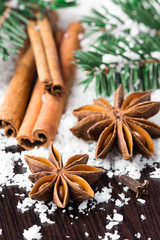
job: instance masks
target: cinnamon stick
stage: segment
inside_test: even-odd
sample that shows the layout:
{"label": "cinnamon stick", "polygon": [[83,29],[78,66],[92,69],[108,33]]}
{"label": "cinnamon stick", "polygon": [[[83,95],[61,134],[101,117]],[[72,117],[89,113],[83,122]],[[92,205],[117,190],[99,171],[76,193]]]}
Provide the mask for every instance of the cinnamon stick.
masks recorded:
{"label": "cinnamon stick", "polygon": [[[76,65],[72,64],[73,56],[73,52],[78,49],[80,45],[78,37],[79,33],[83,31],[82,27],[80,23],[73,23],[69,25],[69,26],[63,38],[60,49],[61,65],[61,69],[65,86],[66,92],[62,97],[55,97],[48,93],[44,94],[38,89],[39,83],[36,84],[27,112],[18,134],[17,139],[21,146],[27,149],[31,149],[35,146],[49,146],[50,142],[53,141],[56,135],[59,123],[64,110],[64,108],[69,90],[73,80],[75,71],[76,69]],[[36,107],[35,104],[36,101],[41,103],[38,106],[41,104],[41,109]],[[34,123],[30,121],[35,112],[34,120],[36,117],[37,119]],[[36,99],[36,95],[40,99],[38,100]],[[42,97],[43,96],[44,100],[42,103]]]}
{"label": "cinnamon stick", "polygon": [[32,46],[34,52],[37,69],[40,82],[44,84],[46,90],[48,90],[51,94],[56,95],[62,95],[64,92],[64,86],[63,81],[60,70],[60,66],[59,62],[58,55],[54,38],[52,31],[52,27],[49,22],[47,16],[44,16],[42,20],[34,21],[30,21],[27,27],[29,36]]}
{"label": "cinnamon stick", "polygon": [[53,86],[47,90],[56,95],[62,95],[64,92],[64,86],[62,76],[61,74],[59,60],[55,42],[51,27],[49,23],[48,19],[45,15],[43,19],[38,21],[38,25],[40,26],[40,34],[45,52],[49,70],[51,78],[53,83],[52,84]]}
{"label": "cinnamon stick", "polygon": [[16,68],[14,75],[11,81],[9,86],[2,104],[0,107],[0,128],[5,128],[5,135],[9,137],[11,136],[13,137],[17,135],[20,126],[23,119],[28,102],[29,97],[32,89],[35,73],[36,68],[35,67],[34,56],[31,47],[29,47]]}
{"label": "cinnamon stick", "polygon": [[62,29],[56,29],[54,34],[55,36],[55,40],[58,52],[59,54],[59,48],[61,44],[63,38],[64,32]]}

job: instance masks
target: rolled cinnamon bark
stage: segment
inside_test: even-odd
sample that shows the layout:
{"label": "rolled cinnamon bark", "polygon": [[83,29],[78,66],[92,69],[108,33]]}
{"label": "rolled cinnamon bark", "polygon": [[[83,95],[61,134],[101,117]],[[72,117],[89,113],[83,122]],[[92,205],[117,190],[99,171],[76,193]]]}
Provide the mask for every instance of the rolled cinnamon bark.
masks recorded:
{"label": "rolled cinnamon bark", "polygon": [[[35,146],[39,147],[43,145],[44,147],[49,146],[50,142],[53,141],[56,135],[59,123],[63,112],[67,97],[71,84],[73,80],[76,67],[76,65],[72,64],[73,56],[73,52],[78,49],[80,45],[78,35],[83,31],[82,27],[80,23],[72,23],[68,28],[63,38],[60,49],[61,63],[61,70],[63,75],[63,79],[65,84],[66,93],[61,97],[57,97],[53,96],[49,93],[43,94],[39,88],[38,90],[39,83],[36,84],[27,112],[18,134],[17,139],[20,145],[26,149],[31,149]],[[35,111],[36,121],[31,122],[32,117]],[[35,102],[39,106],[38,109],[35,105]],[[43,97],[43,103],[41,102]],[[41,104],[41,109],[39,108]]]}
{"label": "rolled cinnamon bark", "polygon": [[56,29],[54,33],[55,37],[55,41],[56,43],[58,53],[59,55],[59,48],[61,44],[63,38],[64,32],[62,29]]}
{"label": "rolled cinnamon bark", "polygon": [[63,81],[60,70],[60,66],[59,62],[58,55],[54,38],[52,31],[52,27],[48,20],[47,16],[44,16],[42,20],[34,21],[30,21],[27,27],[30,40],[33,48],[38,74],[40,81],[40,82],[44,84],[46,90],[50,92],[51,94],[56,95],[62,95],[64,92],[64,86]]}
{"label": "rolled cinnamon bark", "polygon": [[40,34],[45,52],[46,57],[49,70],[52,81],[52,86],[47,90],[50,92],[54,95],[62,95],[64,92],[64,85],[60,69],[60,65],[57,50],[56,45],[50,24],[47,17],[45,15],[43,19],[38,21],[38,24],[40,28]]}
{"label": "rolled cinnamon bark", "polygon": [[28,102],[33,85],[36,68],[35,69],[35,64],[33,52],[30,46],[19,62],[9,86],[2,104],[0,107],[0,128],[5,128],[5,135],[9,137],[11,136],[14,137],[17,135],[20,126],[23,119]]}

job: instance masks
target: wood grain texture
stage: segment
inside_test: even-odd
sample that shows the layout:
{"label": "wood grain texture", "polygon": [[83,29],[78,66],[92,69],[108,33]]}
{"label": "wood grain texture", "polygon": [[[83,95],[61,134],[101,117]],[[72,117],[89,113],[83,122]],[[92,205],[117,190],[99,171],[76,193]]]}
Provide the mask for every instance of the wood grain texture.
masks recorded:
{"label": "wood grain texture", "polygon": [[[99,239],[98,236],[104,237],[106,231],[106,226],[108,223],[107,218],[106,220],[107,215],[113,216],[113,209],[116,209],[118,213],[122,214],[124,218],[123,222],[118,225],[113,227],[109,232],[113,233],[117,229],[121,239],[130,239],[128,240],[136,239],[135,234],[139,232],[141,235],[141,239],[146,240],[150,238],[153,240],[160,240],[160,210],[159,206],[160,200],[160,181],[157,179],[149,179],[149,172],[154,169],[147,168],[142,174],[141,180],[148,179],[149,183],[148,189],[149,191],[149,195],[144,197],[147,203],[141,204],[136,200],[135,193],[129,190],[124,195],[131,198],[128,205],[124,205],[122,208],[115,207],[115,203],[110,200],[108,204],[104,203],[99,204],[92,210],[88,205],[88,209],[84,214],[79,212],[78,208],[79,204],[77,203],[69,203],[66,208],[66,212],[62,213],[63,209],[58,209],[48,217],[56,224],[43,224],[40,222],[38,214],[34,211],[34,207],[23,213],[17,209],[17,204],[21,197],[15,195],[15,193],[25,193],[26,198],[27,196],[25,189],[20,189],[16,187],[5,187],[0,197],[0,230],[2,227],[2,235],[0,236],[0,240],[19,240],[23,239],[23,230],[31,227],[35,224],[41,227],[41,232],[43,236],[43,240],[65,239],[78,240],[88,239],[89,240]],[[109,181],[113,187],[112,198],[117,199],[119,194],[123,192],[123,188],[122,185],[118,185],[116,178],[109,179],[104,173],[92,187],[99,190],[104,186],[108,186]],[[23,149],[17,146],[7,147],[6,152],[21,152]],[[22,167],[16,164],[15,169],[15,173],[21,173],[25,171]],[[141,219],[141,213],[147,218],[143,221]],[[84,236],[86,231],[90,236]],[[69,206],[73,208],[73,210],[68,210]],[[73,214],[73,218],[69,216]],[[74,218],[78,215],[78,219]],[[5,197],[2,196],[3,193]]]}

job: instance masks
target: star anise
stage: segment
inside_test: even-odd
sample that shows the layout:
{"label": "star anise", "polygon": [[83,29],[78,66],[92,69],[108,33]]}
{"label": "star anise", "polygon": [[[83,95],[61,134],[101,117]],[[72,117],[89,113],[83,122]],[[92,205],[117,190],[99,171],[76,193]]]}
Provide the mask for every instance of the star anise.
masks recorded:
{"label": "star anise", "polygon": [[136,92],[131,94],[127,96],[125,101],[123,95],[123,89],[121,84],[115,94],[114,106],[113,108],[106,99],[102,98],[95,100],[93,105],[87,105],[73,111],[73,113],[78,119],[79,123],[74,127],[71,130],[74,135],[85,140],[95,139],[98,140],[95,156],[100,158],[104,158],[114,147],[116,142],[118,143],[118,147],[124,159],[131,159],[133,155],[133,144],[135,149],[143,154],[147,157],[151,156],[154,152],[154,148],[153,143],[151,137],[156,138],[160,137],[160,127],[154,123],[146,119],[154,115],[159,112],[160,108],[160,102],[150,101],[150,91],[140,92]]}
{"label": "star anise", "polygon": [[50,151],[48,159],[41,157],[37,157],[25,155],[24,157],[32,173],[28,178],[35,184],[32,190],[29,195],[33,200],[46,201],[53,200],[58,207],[64,208],[67,204],[70,199],[78,201],[82,201],[88,199],[93,198],[94,193],[90,185],[91,184],[96,181],[99,176],[104,172],[102,169],[96,168],[92,166],[86,165],[88,158],[88,154],[81,155],[77,155],[70,157],[64,167],[63,166],[62,159],[60,154],[53,146],[51,143]]}

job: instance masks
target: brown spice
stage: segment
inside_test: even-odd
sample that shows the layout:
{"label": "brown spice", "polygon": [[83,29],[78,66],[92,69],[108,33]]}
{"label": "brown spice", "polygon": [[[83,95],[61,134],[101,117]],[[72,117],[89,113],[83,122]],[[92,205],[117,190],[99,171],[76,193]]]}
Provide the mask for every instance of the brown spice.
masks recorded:
{"label": "brown spice", "polygon": [[32,46],[35,58],[38,74],[39,79],[41,83],[45,86],[45,89],[54,95],[62,95],[64,92],[64,85],[63,80],[61,74],[59,60],[55,42],[52,30],[52,26],[51,26],[47,16],[44,16],[43,19],[36,21],[30,21],[27,27],[28,32],[29,36]]}
{"label": "brown spice", "polygon": [[102,169],[94,168],[96,167],[86,165],[88,158],[88,154],[80,155],[75,155],[68,159],[67,163],[63,167],[62,159],[59,152],[53,147],[53,144],[51,144],[50,149],[49,160],[41,157],[37,157],[25,155],[24,157],[32,173],[29,177],[30,180],[35,183],[33,188],[29,195],[32,199],[42,201],[46,201],[53,200],[59,208],[64,208],[67,204],[70,198],[76,201],[82,201],[88,199],[93,198],[94,193],[90,185],[97,180],[100,175],[104,172]]}
{"label": "brown spice", "polygon": [[[55,138],[60,120],[62,115],[71,84],[73,80],[74,74],[76,69],[76,65],[72,64],[73,56],[73,52],[78,49],[79,45],[79,41],[78,34],[82,31],[82,27],[80,23],[71,23],[66,32],[67,38],[64,36],[60,49],[61,63],[61,68],[65,86],[66,91],[64,95],[60,98],[52,96],[52,95],[47,93],[44,95],[42,88],[39,83],[37,83],[31,99],[23,122],[17,137],[19,144],[26,149],[31,149],[35,146],[49,146],[50,142]],[[45,99],[42,103],[42,96]]]}
{"label": "brown spice", "polygon": [[136,198],[140,198],[144,193],[145,195],[149,193],[148,192],[147,189],[146,189],[149,183],[146,179],[144,182],[145,183],[140,183],[140,182],[132,178],[127,175],[123,175],[119,176],[118,180],[123,184],[136,193]]}
{"label": "brown spice", "polygon": [[34,56],[31,47],[29,47],[19,62],[17,66],[13,77],[11,81],[0,109],[0,127],[5,128],[5,135],[15,137],[17,134],[24,116],[30,95],[32,88],[34,80],[36,68],[35,65]]}
{"label": "brown spice", "polygon": [[114,108],[112,107],[106,99],[102,98],[95,100],[93,105],[87,105],[74,110],[73,114],[78,118],[79,123],[74,127],[71,130],[74,135],[85,140],[94,139],[98,140],[95,156],[101,158],[105,158],[108,152],[114,148],[116,141],[117,141],[119,149],[124,159],[131,159],[133,155],[133,144],[134,142],[135,149],[143,154],[148,157],[154,153],[154,148],[153,143],[151,137],[160,138],[160,127],[152,122],[146,119],[154,115],[159,112],[160,108],[160,102],[150,101],[150,91],[142,92],[136,92],[131,94],[124,100],[123,96],[123,92],[122,85],[120,85],[115,94]]}

